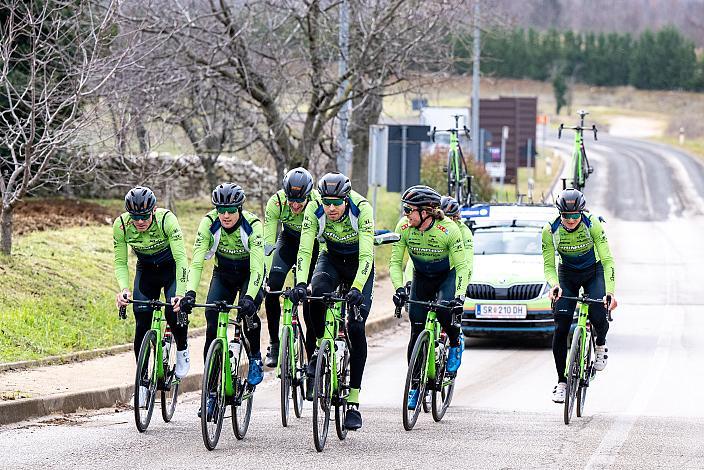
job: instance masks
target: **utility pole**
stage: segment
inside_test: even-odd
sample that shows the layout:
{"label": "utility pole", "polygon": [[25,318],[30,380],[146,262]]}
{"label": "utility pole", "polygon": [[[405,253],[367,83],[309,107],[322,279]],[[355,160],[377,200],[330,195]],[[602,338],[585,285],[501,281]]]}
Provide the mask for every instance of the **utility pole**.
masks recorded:
{"label": "utility pole", "polygon": [[[351,146],[348,136],[348,127],[351,111],[351,101],[347,100],[342,106],[338,114],[339,125],[338,134],[338,153],[336,158],[337,170],[349,177],[350,173],[352,156]],[[347,63],[349,55],[349,0],[342,0],[340,5],[339,24],[339,34],[338,43],[340,51],[339,68],[339,76],[342,77],[347,73]],[[349,83],[347,79],[340,83],[338,91],[338,99],[345,99],[345,91]]]}
{"label": "utility pole", "polygon": [[472,153],[476,161],[480,161],[480,139],[478,138],[480,131],[479,117],[480,97],[480,5],[480,0],[475,0],[474,15],[474,31],[473,44],[474,48],[473,71],[472,88],[471,131],[473,138],[471,144]]}

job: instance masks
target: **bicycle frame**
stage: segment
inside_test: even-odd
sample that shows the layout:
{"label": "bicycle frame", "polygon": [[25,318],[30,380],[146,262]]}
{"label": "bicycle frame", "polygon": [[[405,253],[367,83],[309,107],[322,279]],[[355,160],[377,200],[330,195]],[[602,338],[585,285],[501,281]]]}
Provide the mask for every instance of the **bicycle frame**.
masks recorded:
{"label": "bicycle frame", "polygon": [[[582,332],[581,337],[581,350],[579,366],[580,368],[580,373],[579,377],[580,381],[584,380],[586,369],[586,358],[588,342],[590,341],[591,334],[591,327],[588,320],[589,307],[587,303],[581,303],[580,301],[578,320],[576,327],[573,334],[578,334],[578,331]],[[569,363],[567,363],[565,369],[565,376],[569,376]]]}
{"label": "bicycle frame", "polygon": [[342,301],[337,301],[331,305],[328,305],[326,309],[326,316],[323,336],[318,343],[318,347],[325,341],[329,342],[330,346],[332,367],[331,382],[331,397],[339,393],[338,368],[338,360],[335,348],[335,339],[337,338],[342,320]]}
{"label": "bicycle frame", "polygon": [[437,376],[436,363],[436,357],[435,346],[440,339],[441,331],[440,325],[437,319],[436,311],[430,310],[427,315],[425,327],[425,330],[429,332],[433,341],[432,346],[434,347],[429,347],[427,357],[425,375],[426,382],[430,380],[436,380]]}
{"label": "bicycle frame", "polygon": [[[289,348],[289,351],[294,352],[294,343],[295,337],[294,335],[300,327],[297,311],[293,303],[287,295],[284,295],[282,319],[282,324],[279,338],[282,338],[284,329],[289,329],[289,344],[280,346]],[[295,373],[295,354],[289,354],[289,359],[290,363],[288,366],[292,373]],[[281,360],[282,354],[279,354],[277,362],[276,373],[277,377],[281,377]]]}

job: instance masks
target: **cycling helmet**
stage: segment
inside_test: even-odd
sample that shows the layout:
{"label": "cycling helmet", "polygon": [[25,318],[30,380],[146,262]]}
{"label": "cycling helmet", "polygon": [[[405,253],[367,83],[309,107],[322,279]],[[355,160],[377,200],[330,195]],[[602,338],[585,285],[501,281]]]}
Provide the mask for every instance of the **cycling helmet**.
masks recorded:
{"label": "cycling helmet", "polygon": [[156,205],[156,198],[153,192],[149,187],[137,186],[130,190],[125,197],[125,210],[131,214],[140,215],[151,213]]}
{"label": "cycling helmet", "polygon": [[284,177],[282,183],[285,194],[288,199],[305,199],[311,191],[313,186],[313,179],[309,171],[301,167],[290,170]]}
{"label": "cycling helmet", "polygon": [[439,207],[441,203],[441,195],[434,189],[424,185],[416,185],[407,189],[402,196],[402,202],[411,205],[421,207]]}
{"label": "cycling helmet", "polygon": [[441,201],[441,208],[447,217],[452,217],[459,214],[460,209],[459,204],[456,199],[450,196],[442,196]]}
{"label": "cycling helmet", "polygon": [[342,198],[346,198],[349,194],[351,190],[351,184],[348,177],[338,172],[331,172],[324,175],[318,182],[318,187],[321,197]]}
{"label": "cycling helmet", "polygon": [[222,183],[213,190],[211,200],[214,206],[230,206],[241,207],[245,200],[246,196],[243,190],[239,185],[232,183]]}
{"label": "cycling helmet", "polygon": [[575,189],[569,188],[562,191],[556,200],[556,206],[560,212],[580,212],[585,209],[586,203],[583,193]]}

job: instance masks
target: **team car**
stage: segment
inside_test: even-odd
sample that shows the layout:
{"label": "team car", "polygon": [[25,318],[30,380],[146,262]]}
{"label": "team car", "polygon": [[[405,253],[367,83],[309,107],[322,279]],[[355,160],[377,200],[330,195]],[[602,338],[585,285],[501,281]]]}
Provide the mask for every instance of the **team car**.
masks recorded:
{"label": "team car", "polygon": [[474,255],[473,272],[467,291],[462,320],[462,329],[465,337],[530,335],[547,337],[553,335],[554,325],[551,304],[548,298],[549,286],[544,278],[541,239],[542,228],[549,221],[555,220],[558,214],[554,206],[544,205],[497,204],[493,205],[476,205],[462,210],[462,219],[472,228],[474,239]]}

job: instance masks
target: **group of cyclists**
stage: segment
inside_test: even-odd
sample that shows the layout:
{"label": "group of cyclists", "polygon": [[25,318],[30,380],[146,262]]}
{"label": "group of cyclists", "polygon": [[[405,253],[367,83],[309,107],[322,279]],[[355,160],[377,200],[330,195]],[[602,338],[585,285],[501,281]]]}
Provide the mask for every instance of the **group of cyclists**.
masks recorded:
{"label": "group of cyclists", "polygon": [[[315,186],[311,173],[303,168],[292,169],[283,177],[282,188],[267,201],[264,220],[244,208],[246,196],[242,187],[231,182],[218,185],[211,193],[212,210],[204,216],[197,230],[190,266],[187,259],[182,230],[174,213],[158,207],[154,191],[139,185],[125,195],[125,211],[113,222],[115,273],[120,289],[115,298],[119,307],[127,306],[129,299],[144,300],[158,299],[162,291],[170,304],[165,313],[177,346],[175,376],[182,379],[189,372],[190,360],[186,326],[175,321],[177,312],[191,313],[205,260],[215,261],[206,303],[238,301],[239,314],[248,319],[245,333],[251,349],[247,381],[254,387],[263,380],[264,366],[276,368],[280,346],[279,342],[280,298],[272,292],[280,291],[292,270],[295,283],[289,294],[293,303],[302,305],[306,329],[305,348],[309,360],[306,372],[309,379],[315,376],[316,345],[324,333],[325,305],[308,298],[332,292],[342,284],[347,287],[346,302],[360,313],[347,318],[347,330],[351,347],[349,392],[344,427],[351,430],[361,429],[360,393],[367,354],[365,327],[373,302],[375,225],[372,206],[363,196],[352,190],[350,180],[338,171],[325,174]],[[407,300],[439,301],[448,308],[438,313],[438,319],[450,341],[446,373],[457,374],[465,345],[459,324],[467,286],[472,275],[473,251],[472,232],[461,219],[459,202],[427,186],[415,185],[402,194],[403,214],[395,229],[401,238],[393,247],[389,270],[395,292],[392,302],[402,308]],[[606,365],[607,308],[616,308],[614,265],[600,219],[585,211],[586,204],[582,192],[565,189],[556,200],[561,216],[545,225],[542,236],[545,276],[551,286],[550,297],[555,303],[555,333],[552,347],[559,381],[553,390],[553,402],[564,402],[567,339],[576,305],[560,297],[576,295],[582,286],[590,295],[603,297],[604,305],[590,306],[590,318],[597,332],[596,369],[601,371]],[[145,304],[135,304],[135,355],[151,325],[152,311]],[[408,357],[425,322],[428,309],[414,303],[409,307],[410,327]],[[263,362],[261,354],[261,324],[257,313],[264,302],[270,344]],[[217,332],[218,311],[208,309],[204,357]],[[137,257],[135,280],[130,291],[127,255],[130,246]],[[406,400],[409,409],[416,408],[420,391],[411,389]],[[307,399],[312,400],[313,380],[308,380]],[[147,391],[139,389],[140,403],[146,399]],[[555,263],[555,252],[560,256],[559,271]]]}

